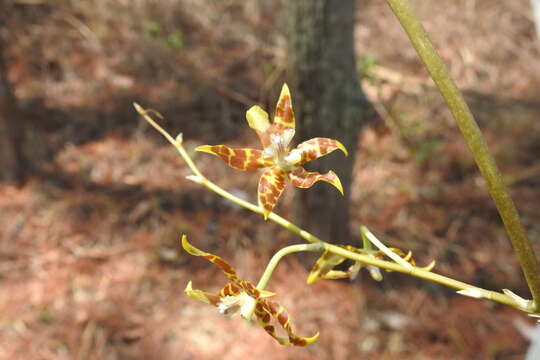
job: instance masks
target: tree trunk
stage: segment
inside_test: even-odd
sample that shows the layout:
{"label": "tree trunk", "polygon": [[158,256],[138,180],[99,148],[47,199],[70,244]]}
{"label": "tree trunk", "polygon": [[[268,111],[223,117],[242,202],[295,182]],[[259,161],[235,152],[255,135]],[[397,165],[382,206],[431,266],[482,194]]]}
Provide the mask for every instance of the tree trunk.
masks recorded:
{"label": "tree trunk", "polygon": [[16,102],[8,76],[6,60],[6,40],[7,26],[5,20],[6,11],[5,6],[0,5],[0,23],[0,170],[0,180],[14,181],[19,182],[23,180],[25,174],[26,162],[23,153],[23,145],[24,131],[22,121],[16,115]]}
{"label": "tree trunk", "polygon": [[359,85],[355,59],[353,35],[354,27],[355,0],[296,0],[284,2],[288,53],[288,74],[287,81],[291,87],[293,104],[297,121],[297,133],[295,137],[296,141],[302,141],[315,137],[329,137],[341,141],[349,151],[349,157],[344,157],[341,152],[335,152],[306,165],[307,170],[323,172],[334,170],[341,180],[345,194],[341,196],[335,188],[325,183],[319,183],[310,190],[297,190],[295,202],[295,215],[299,225],[325,240],[336,243],[350,243],[349,205],[352,174],[359,130],[362,124],[366,123],[373,113]]}

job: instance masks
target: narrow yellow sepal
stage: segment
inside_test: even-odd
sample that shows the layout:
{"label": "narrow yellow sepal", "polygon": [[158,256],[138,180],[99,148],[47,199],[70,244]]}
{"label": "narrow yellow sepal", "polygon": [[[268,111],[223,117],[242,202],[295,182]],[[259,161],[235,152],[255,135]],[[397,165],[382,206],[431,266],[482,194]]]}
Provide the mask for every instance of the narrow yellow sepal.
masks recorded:
{"label": "narrow yellow sepal", "polygon": [[190,254],[194,256],[204,256],[209,255],[209,254],[198,249],[189,243],[186,235],[182,235],[182,237],[181,241],[183,249]]}
{"label": "narrow yellow sepal", "polygon": [[274,296],[276,295],[276,293],[264,290],[259,290],[260,293],[263,298]]}
{"label": "narrow yellow sepal", "polygon": [[310,285],[314,283],[319,279],[320,279],[319,273],[313,273],[313,272],[309,274],[307,280],[306,279],[306,284]]}
{"label": "narrow yellow sepal", "polygon": [[432,271],[432,270],[435,266],[436,265],[436,261],[434,259],[431,263],[426,266],[421,268],[422,269],[426,271]]}
{"label": "narrow yellow sepal", "polygon": [[314,336],[307,338],[302,338],[306,341],[306,345],[309,345],[315,342],[319,337],[320,333],[318,331]]}
{"label": "narrow yellow sepal", "polygon": [[408,262],[412,259],[412,253],[409,249],[408,253],[402,258]]}
{"label": "narrow yellow sepal", "polygon": [[195,151],[204,152],[215,155],[215,154],[212,150],[212,146],[210,145],[203,145],[199,146],[194,149]]}
{"label": "narrow yellow sepal", "polygon": [[192,281],[189,281],[184,291],[188,297],[204,302],[208,304],[212,304],[211,303],[207,296],[205,296],[204,292],[200,290],[193,289],[192,286]]}
{"label": "narrow yellow sepal", "polygon": [[291,96],[289,88],[287,84],[285,83],[284,83],[281,90],[280,94],[279,99],[282,99],[287,97],[291,98]]}
{"label": "narrow yellow sepal", "polygon": [[274,115],[274,120],[273,124],[279,127],[287,129],[295,129],[295,122],[294,113],[292,107],[292,101],[290,92],[287,84],[284,84],[281,90],[276,107]]}
{"label": "narrow yellow sepal", "polygon": [[348,152],[344,145],[340,142],[336,140],[335,140],[337,148],[341,150],[344,154],[346,156],[348,156]]}
{"label": "narrow yellow sepal", "polygon": [[270,127],[269,114],[260,107],[256,105],[250,108],[246,113],[246,118],[250,127],[259,133],[264,133]]}
{"label": "narrow yellow sepal", "polygon": [[335,279],[346,279],[350,277],[349,273],[345,271],[337,270],[331,270],[329,271],[320,278],[330,280]]}
{"label": "narrow yellow sepal", "polygon": [[341,256],[330,253],[326,251],[319,258],[314,265],[306,281],[309,286],[319,279],[323,278],[328,279],[339,279],[348,277],[346,272],[338,271],[331,270],[336,266],[342,263],[346,259]]}
{"label": "narrow yellow sepal", "polygon": [[344,191],[342,185],[338,176],[336,175],[335,174],[335,179],[330,183],[335,187],[336,187],[341,194],[342,195],[344,195]]}

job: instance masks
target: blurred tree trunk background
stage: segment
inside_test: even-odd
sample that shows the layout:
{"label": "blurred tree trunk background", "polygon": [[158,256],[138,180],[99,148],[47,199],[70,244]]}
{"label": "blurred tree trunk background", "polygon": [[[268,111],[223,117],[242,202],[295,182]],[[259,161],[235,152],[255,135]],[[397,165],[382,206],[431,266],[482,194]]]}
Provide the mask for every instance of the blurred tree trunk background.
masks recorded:
{"label": "blurred tree trunk background", "polygon": [[0,0],[0,169],[0,180],[16,181],[19,182],[23,180],[25,175],[26,163],[23,153],[23,148],[24,130],[22,120],[16,116],[17,105],[8,76],[6,48],[8,37],[8,27],[6,22],[6,18],[8,14],[7,4]]}
{"label": "blurred tree trunk background", "polygon": [[345,195],[341,196],[334,187],[324,184],[318,184],[308,191],[298,190],[295,201],[295,213],[298,224],[325,240],[336,243],[350,243],[349,204],[354,160],[357,146],[357,136],[362,125],[366,123],[373,113],[359,85],[354,50],[354,26],[355,0],[297,0],[284,2],[288,58],[288,74],[287,79],[292,91],[293,104],[297,121],[297,133],[295,137],[296,141],[302,141],[315,137],[325,137],[334,138],[342,142],[349,151],[349,157],[344,157],[341,152],[336,152],[307,165],[308,170],[324,172],[334,170],[341,180]]}

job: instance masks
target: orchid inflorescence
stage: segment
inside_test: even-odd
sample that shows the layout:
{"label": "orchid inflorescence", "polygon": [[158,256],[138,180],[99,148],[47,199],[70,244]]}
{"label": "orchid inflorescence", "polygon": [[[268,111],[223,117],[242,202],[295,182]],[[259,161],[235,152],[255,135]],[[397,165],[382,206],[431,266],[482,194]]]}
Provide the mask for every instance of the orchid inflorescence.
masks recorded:
{"label": "orchid inflorescence", "polygon": [[[216,265],[230,281],[216,294],[207,293],[201,290],[193,289],[191,281],[186,286],[185,293],[192,298],[217,307],[220,314],[231,315],[239,311],[242,318],[248,321],[255,319],[266,332],[283,345],[306,346],[317,340],[319,333],[311,337],[300,337],[293,332],[289,317],[282,306],[266,299],[276,294],[263,289],[262,280],[257,287],[247,281],[240,279],[233,267],[219,256],[202,251],[189,243],[185,235],[182,238],[182,248],[191,255],[202,257]],[[365,265],[357,261],[346,271],[334,270],[334,267],[344,262],[347,258],[341,255],[325,250],[321,256],[316,262],[308,276],[307,283],[311,284],[320,279],[354,279],[362,267],[365,267],[373,279],[381,282],[382,276],[379,268],[371,265]],[[351,253],[366,255],[375,259],[382,259],[388,255],[388,251],[376,251],[365,248],[357,248],[349,245],[337,246]],[[416,265],[411,252],[406,253],[396,247],[387,249],[415,267]],[[321,251],[324,246],[322,242],[317,244],[303,245],[305,249],[297,251]],[[285,331],[288,337],[281,337],[276,334],[276,327],[271,323],[273,318]],[[429,271],[434,267],[434,262],[421,269]],[[287,247],[289,248],[298,247],[299,245]],[[286,254],[293,251],[285,251]],[[306,249],[311,246],[311,250]]]}
{"label": "orchid inflorescence", "polygon": [[[333,269],[348,259],[344,257],[326,250],[318,259],[312,268],[307,280],[307,284],[312,284],[320,279],[347,279],[354,280],[362,267],[366,268],[372,278],[377,281],[382,281],[383,277],[379,268],[372,265],[365,265],[360,262],[356,261],[346,270],[335,270]],[[384,251],[373,251],[369,249],[359,248],[349,245],[336,245],[353,253],[364,254],[377,259],[383,259],[389,255]],[[412,256],[412,251],[405,252],[397,248],[388,248],[388,250],[400,257],[412,266],[416,266],[416,263]],[[436,265],[434,261],[421,269],[429,271]]]}
{"label": "orchid inflorescence", "polygon": [[277,103],[273,123],[270,123],[268,113],[258,106],[253,106],[247,111],[246,116],[249,125],[257,134],[263,147],[263,151],[249,148],[233,149],[224,145],[207,145],[199,146],[195,150],[212,154],[218,156],[231,167],[243,171],[265,169],[261,176],[258,187],[258,202],[263,211],[265,219],[275,206],[285,187],[285,183],[287,176],[293,185],[299,188],[309,188],[319,181],[324,181],[334,185],[343,195],[343,188],[337,175],[332,170],[324,174],[316,172],[308,172],[301,165],[339,149],[347,156],[347,150],[339,141],[327,138],[315,138],[302,142],[295,149],[290,150],[290,144],[295,132],[295,119],[289,87],[284,83]]}
{"label": "orchid inflorescence", "polygon": [[[276,204],[285,187],[285,181],[287,176],[294,186],[307,189],[320,180],[330,183],[343,193],[341,182],[333,170],[324,174],[306,171],[301,165],[339,149],[347,156],[346,148],[337,140],[325,138],[314,138],[303,142],[291,151],[290,144],[295,132],[295,120],[290,92],[284,83],[278,100],[272,125],[267,114],[260,106],[253,106],[247,111],[246,116],[249,126],[256,131],[264,150],[246,148],[234,149],[224,145],[199,145],[195,150],[209,153],[218,156],[231,167],[240,170],[256,170],[265,168],[260,179],[258,187],[258,203],[266,220]],[[202,257],[219,267],[229,281],[216,295],[193,288],[190,280],[185,289],[186,296],[215,306],[221,314],[232,315],[238,311],[247,322],[256,319],[259,325],[271,336],[283,345],[306,346],[317,340],[319,333],[311,337],[300,337],[293,332],[289,317],[282,306],[267,299],[275,294],[239,278],[234,268],[219,256],[202,251],[189,243],[185,235],[182,238],[182,248],[191,255]],[[344,256],[325,250],[314,266],[307,279],[308,285],[320,279],[354,279],[363,265],[357,260],[347,272],[332,269],[346,260]],[[401,250],[392,248],[384,251],[375,251],[347,246],[340,246],[351,253],[367,255],[375,259],[380,259],[392,252],[409,264],[414,264],[411,254],[405,254]],[[181,136],[174,140],[150,118],[146,117],[149,122],[174,144],[189,164],[190,160],[181,146]],[[374,279],[379,281],[383,278],[378,267],[366,264],[366,268]],[[188,178],[202,182],[203,177],[194,165],[190,165],[197,176]],[[279,324],[288,337],[277,336],[276,326],[272,322]],[[136,106],[140,114],[147,115],[148,111]],[[322,241],[317,249],[322,250]]]}
{"label": "orchid inflorescence", "polygon": [[[462,295],[493,300],[529,312],[534,305],[530,300],[523,299],[505,289],[504,293],[494,292],[454,280],[432,272],[435,262],[423,267],[418,267],[411,253],[395,248],[388,248],[364,226],[360,227],[364,247],[359,248],[348,245],[335,245],[325,242],[272,212],[285,187],[287,177],[295,187],[308,188],[318,181],[326,181],[343,193],[342,185],[336,174],[331,171],[324,174],[306,171],[301,165],[339,149],[347,155],[346,149],[339,141],[326,138],[315,138],[303,142],[291,151],[290,146],[295,130],[295,122],[290,93],[287,85],[283,85],[275,111],[273,123],[270,123],[268,114],[258,106],[251,107],[246,114],[249,126],[257,132],[264,150],[246,149],[233,149],[223,145],[199,145],[195,150],[217,155],[231,167],[240,170],[253,170],[264,169],[258,185],[258,207],[231,194],[205,178],[195,165],[183,146],[181,134],[175,139],[148,115],[152,113],[160,117],[159,113],[134,104],[137,111],[176,148],[194,174],[187,178],[242,206],[271,219],[311,243],[284,247],[273,256],[257,286],[239,278],[234,268],[220,257],[200,250],[189,243],[184,234],[181,246],[191,255],[202,257],[214,264],[228,277],[229,281],[216,295],[192,288],[191,280],[186,286],[185,293],[190,297],[216,307],[221,314],[232,315],[238,311],[247,322],[255,319],[267,333],[283,345],[306,346],[317,340],[319,333],[311,337],[300,337],[293,332],[289,317],[282,306],[267,299],[276,294],[263,290],[278,262],[284,255],[300,251],[323,251],[306,279],[309,285],[320,279],[354,279],[364,266],[374,280],[382,281],[381,269],[388,271],[397,271],[454,287]],[[353,264],[346,270],[333,269],[347,260],[352,260]],[[284,330],[286,337],[277,335],[276,324]]]}

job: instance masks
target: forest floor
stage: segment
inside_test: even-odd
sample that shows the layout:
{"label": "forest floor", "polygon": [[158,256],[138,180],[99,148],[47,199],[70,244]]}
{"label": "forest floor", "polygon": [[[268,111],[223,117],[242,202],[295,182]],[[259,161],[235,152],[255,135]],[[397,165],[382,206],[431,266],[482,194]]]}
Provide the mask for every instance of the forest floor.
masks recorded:
{"label": "forest floor", "polygon": [[[281,247],[302,241],[277,225],[233,205],[184,178],[191,173],[175,150],[138,118],[131,105],[132,100],[164,112],[166,127],[173,133],[184,132],[185,145],[204,174],[224,188],[255,203],[257,174],[230,170],[217,159],[191,151],[200,144],[213,143],[258,147],[256,136],[247,127],[242,114],[252,101],[272,106],[284,74],[281,36],[263,38],[266,15],[274,6],[259,4],[255,10],[232,0],[244,13],[221,11],[218,4],[184,1],[183,6],[199,7],[190,23],[182,23],[185,40],[179,41],[168,17],[161,13],[167,46],[152,45],[163,31],[150,23],[151,37],[141,44],[130,37],[135,26],[120,19],[116,35],[132,41],[120,44],[103,35],[99,47],[80,50],[53,40],[60,37],[58,26],[34,24],[50,32],[42,32],[47,71],[36,77],[33,60],[14,61],[12,73],[26,121],[39,129],[29,135],[40,171],[23,186],[0,185],[0,359],[203,359],[226,358],[297,359],[521,359],[529,343],[517,328],[535,323],[509,307],[456,295],[453,290],[395,273],[386,273],[379,284],[363,273],[353,283],[323,280],[309,286],[304,283],[308,273],[298,256],[289,256],[279,265],[268,287],[288,310],[298,335],[310,336],[319,330],[320,340],[306,348],[281,347],[258,326],[220,315],[215,309],[183,295],[188,280],[197,288],[216,292],[227,281],[215,267],[182,251],[178,239],[185,233],[192,244],[227,259],[246,280],[257,281],[272,254]],[[436,272],[492,290],[507,288],[525,297],[529,292],[496,210],[461,135],[399,26],[383,2],[366,1],[358,11],[359,66],[365,73],[362,85],[380,116],[359,133],[352,199],[352,225],[356,232],[364,223],[389,245],[411,250],[420,265],[436,260]],[[430,2],[414,1],[425,25],[464,92],[504,175],[531,239],[540,253],[540,162],[540,54],[525,0],[502,4],[484,0],[442,1],[437,10]],[[272,71],[245,71],[238,83],[234,81],[234,66],[255,67],[248,56],[228,59],[218,66],[221,47],[196,46],[192,28],[203,29],[203,14],[210,25],[216,21],[214,12],[227,19],[219,24],[237,32],[215,31],[212,41],[227,47],[238,47],[275,65]],[[265,45],[252,50],[248,42],[223,44],[219,36],[245,34],[236,17],[255,29]],[[194,47],[189,55],[201,57],[206,50],[213,56],[201,65],[172,53],[175,47]],[[275,212],[290,219],[292,198],[296,189],[288,188]],[[189,68],[172,80],[154,68],[169,66],[175,60]],[[107,18],[84,18],[86,9],[65,7],[62,14],[73,12],[94,30]],[[141,58],[124,56],[134,50],[162,54],[143,66]],[[27,49],[22,41],[12,45],[13,54]],[[54,7],[46,13],[53,19],[61,12]],[[258,84],[262,90],[245,90],[246,84]],[[199,81],[203,84],[196,94],[189,88]],[[121,45],[123,58],[111,50]],[[211,75],[201,70],[216,65]],[[182,83],[191,71],[195,79]],[[128,59],[132,67],[122,73]],[[84,32],[87,42],[96,40]],[[73,52],[60,52],[64,45]]]}

